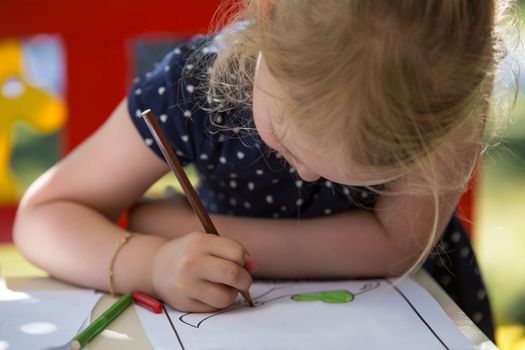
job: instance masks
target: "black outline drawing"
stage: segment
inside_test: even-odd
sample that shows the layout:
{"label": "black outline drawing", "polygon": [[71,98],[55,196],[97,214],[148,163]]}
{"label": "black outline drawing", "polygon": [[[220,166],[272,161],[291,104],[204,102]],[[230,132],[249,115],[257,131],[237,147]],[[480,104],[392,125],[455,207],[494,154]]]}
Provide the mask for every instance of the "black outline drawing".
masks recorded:
{"label": "black outline drawing", "polygon": [[[415,307],[401,290],[394,284],[388,279],[383,280],[389,284],[396,291],[415,313],[419,319],[424,325],[439,342],[445,350],[450,350],[450,349],[432,327],[426,321]],[[186,350],[186,349],[167,310],[164,305],[164,312],[177,338],[181,350]],[[353,295],[357,295],[362,294],[372,289],[368,289],[370,284],[377,284],[373,289],[374,289],[380,286],[381,282],[379,281],[371,281],[364,284],[358,292]],[[217,315],[225,312],[230,311],[237,309],[241,307],[246,307],[246,305],[242,305],[242,303],[237,303],[235,308],[231,307],[220,311]],[[275,290],[282,289],[290,287],[291,286],[284,286],[280,288],[273,288],[262,294],[256,297],[260,299],[263,295],[264,296]],[[208,319],[213,316],[209,316],[203,320]],[[271,300],[272,301],[282,298],[282,297]],[[189,325],[195,328],[199,328],[192,325]],[[182,319],[181,322],[186,323]],[[184,315],[178,318],[184,317]],[[187,315],[192,313],[188,313]]]}
{"label": "black outline drawing", "polygon": [[[235,310],[248,307],[248,306],[245,300],[240,300],[229,307],[210,314],[192,313],[185,313],[178,318],[180,322],[195,328],[200,328],[203,322],[213,317]],[[252,298],[256,307],[259,307],[277,300],[294,296],[300,293],[295,293],[283,295],[266,300],[261,300],[266,296],[276,291],[296,287],[291,285],[277,287],[271,288],[265,292],[257,296]],[[355,296],[368,292],[379,287],[380,283],[379,281],[370,281],[372,282],[366,282],[357,293],[350,292]],[[196,323],[184,319],[192,315],[199,315],[205,316]],[[307,293],[314,293],[326,290],[320,290],[318,291],[310,291]]]}

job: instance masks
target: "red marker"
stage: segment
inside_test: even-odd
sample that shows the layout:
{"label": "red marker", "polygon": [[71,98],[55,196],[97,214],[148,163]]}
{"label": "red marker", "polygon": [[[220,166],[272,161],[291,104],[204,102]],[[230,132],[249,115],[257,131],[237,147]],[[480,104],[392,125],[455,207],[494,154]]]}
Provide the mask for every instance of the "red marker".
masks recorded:
{"label": "red marker", "polygon": [[161,313],[162,311],[162,302],[145,294],[141,292],[134,292],[132,295],[133,300],[138,304],[150,310],[155,313]]}

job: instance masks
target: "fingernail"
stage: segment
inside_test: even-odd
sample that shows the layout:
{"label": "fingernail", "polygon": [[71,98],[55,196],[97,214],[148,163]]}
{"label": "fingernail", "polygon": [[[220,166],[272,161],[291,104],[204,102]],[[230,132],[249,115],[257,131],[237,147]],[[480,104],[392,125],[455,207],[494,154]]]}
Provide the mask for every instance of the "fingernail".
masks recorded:
{"label": "fingernail", "polygon": [[259,268],[259,264],[251,257],[247,255],[245,259],[244,269],[245,268],[249,273],[254,272]]}

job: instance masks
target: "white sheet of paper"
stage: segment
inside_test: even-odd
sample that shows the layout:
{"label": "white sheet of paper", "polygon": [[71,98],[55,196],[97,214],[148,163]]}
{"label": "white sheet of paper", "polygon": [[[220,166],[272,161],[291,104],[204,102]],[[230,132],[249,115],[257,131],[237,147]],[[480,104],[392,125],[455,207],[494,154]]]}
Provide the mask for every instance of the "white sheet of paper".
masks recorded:
{"label": "white sheet of paper", "polygon": [[64,345],[74,337],[102,295],[91,290],[45,291],[33,291],[19,292],[11,291],[0,284],[0,350],[7,349],[22,349],[26,350],[39,349]]}
{"label": "white sheet of paper", "polygon": [[[137,307],[139,317],[154,349],[208,349],[302,349],[407,349],[476,349],[459,330],[428,292],[411,279],[407,278],[393,286],[386,280],[317,282],[295,282],[277,283],[255,282],[250,290],[257,307],[249,308],[242,299],[229,308],[215,313],[183,313],[167,307],[167,314],[154,314],[147,310]],[[347,303],[329,303],[322,301],[295,301],[291,296],[304,293],[347,290],[355,297]]]}

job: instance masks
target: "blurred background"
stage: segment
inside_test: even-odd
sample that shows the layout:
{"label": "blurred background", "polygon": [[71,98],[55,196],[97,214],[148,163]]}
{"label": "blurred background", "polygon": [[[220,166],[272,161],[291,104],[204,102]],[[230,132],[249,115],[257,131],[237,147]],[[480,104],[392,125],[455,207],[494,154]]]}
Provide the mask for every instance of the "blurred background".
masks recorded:
{"label": "blurred background", "polygon": [[[0,6],[0,277],[41,276],[45,273],[24,260],[12,245],[11,227],[18,200],[32,181],[95,130],[125,94],[133,78],[150,67],[179,41],[196,33],[206,33],[219,0],[182,1],[156,0],[154,10],[146,0],[93,0],[86,4],[64,0],[37,2],[29,0],[1,0]],[[497,323],[497,343],[502,350],[525,350],[525,100],[523,93],[525,78],[522,73],[514,87],[508,79],[503,81],[507,88],[495,87],[499,94],[512,94],[518,88],[518,96],[507,118],[506,128],[487,151],[471,190],[462,202],[463,211],[470,219],[472,238],[487,285]],[[522,46],[512,52],[521,61],[524,55]],[[519,2],[518,18],[523,17],[524,0]],[[512,101],[512,97],[507,95],[502,100]],[[173,179],[163,181],[174,183]]]}

